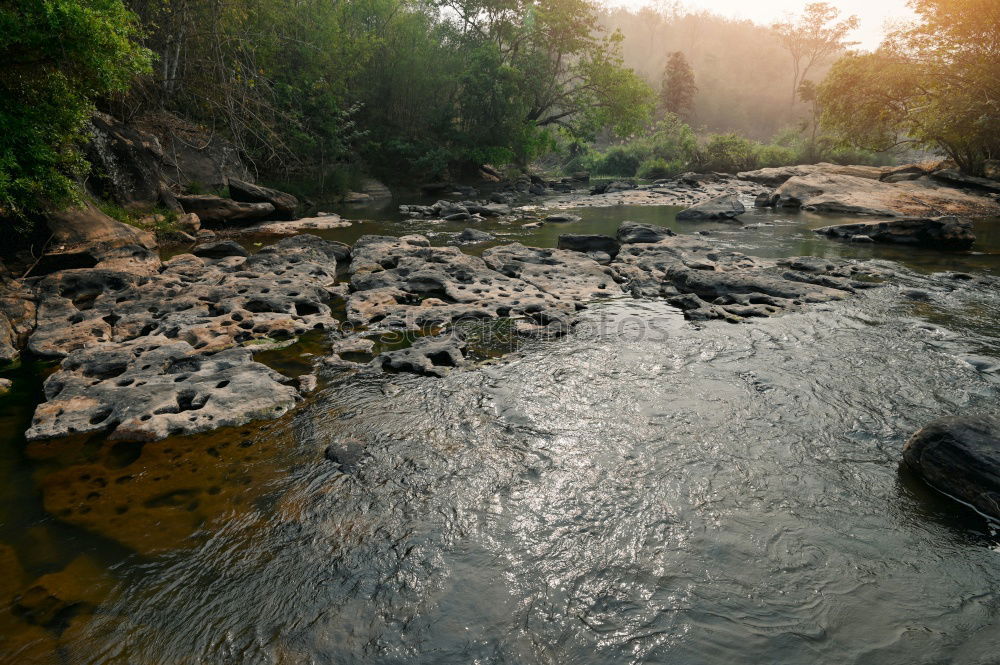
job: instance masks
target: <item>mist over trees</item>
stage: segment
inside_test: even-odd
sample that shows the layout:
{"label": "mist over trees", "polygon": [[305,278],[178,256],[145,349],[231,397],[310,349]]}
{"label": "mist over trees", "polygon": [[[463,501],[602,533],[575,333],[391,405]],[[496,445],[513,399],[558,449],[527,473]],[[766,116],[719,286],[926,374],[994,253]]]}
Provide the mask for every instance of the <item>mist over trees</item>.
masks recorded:
{"label": "mist over trees", "polygon": [[0,212],[35,210],[64,203],[85,171],[79,151],[90,115],[96,108],[147,126],[186,125],[229,140],[262,179],[339,192],[362,172],[400,183],[460,177],[483,164],[523,168],[547,154],[546,165],[618,175],[661,177],[688,169],[732,170],[818,160],[877,162],[889,157],[871,152],[909,143],[945,152],[969,173],[982,173],[986,162],[1000,154],[1000,5],[994,0],[911,0],[921,20],[892,34],[876,53],[850,53],[847,35],[857,22],[822,3],[804,4],[802,14],[771,26],[685,10],[678,2],[635,11],[603,8],[591,0],[46,0],[9,0],[0,9],[0,160]]}

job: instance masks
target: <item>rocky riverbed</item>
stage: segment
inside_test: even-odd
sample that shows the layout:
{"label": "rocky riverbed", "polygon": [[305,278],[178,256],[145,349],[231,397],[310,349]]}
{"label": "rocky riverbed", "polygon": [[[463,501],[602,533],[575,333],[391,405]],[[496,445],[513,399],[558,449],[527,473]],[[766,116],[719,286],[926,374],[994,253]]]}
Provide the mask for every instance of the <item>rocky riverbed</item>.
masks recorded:
{"label": "rocky riverbed", "polygon": [[[635,658],[728,662],[749,652],[764,662],[788,662],[782,643],[865,659],[883,650],[863,646],[872,634],[911,660],[955,651],[989,655],[994,618],[988,609],[955,610],[954,596],[987,598],[996,579],[989,524],[938,490],[991,512],[997,479],[977,461],[994,459],[999,344],[996,327],[1000,242],[995,221],[901,216],[830,217],[782,205],[775,191],[792,178],[816,175],[805,168],[792,175],[710,176],[646,185],[571,185],[576,191],[527,192],[500,204],[468,191],[378,219],[350,206],[315,219],[266,221],[186,241],[157,256],[146,235],[103,223],[101,242],[60,245],[82,265],[38,264],[35,274],[2,283],[0,338],[8,358],[24,355],[5,398],[34,413],[6,420],[18,459],[0,462],[12,500],[0,525],[0,559],[11,573],[0,594],[12,609],[0,618],[0,655],[26,663],[86,652],[108,663],[225,661],[233,648],[267,658],[363,659],[373,644],[414,661],[543,662],[520,649],[522,635],[559,645],[556,658],[625,663]],[[892,185],[930,176],[876,171],[833,174]],[[492,632],[471,645],[459,626],[470,618]],[[902,442],[936,417],[963,415],[914,436],[900,468]],[[898,627],[915,622],[956,638],[942,642]],[[976,204],[988,210],[996,200],[978,189]],[[197,600],[191,586],[204,587],[215,603]],[[722,609],[725,632],[705,618]],[[433,649],[411,641],[417,632],[433,640]]]}

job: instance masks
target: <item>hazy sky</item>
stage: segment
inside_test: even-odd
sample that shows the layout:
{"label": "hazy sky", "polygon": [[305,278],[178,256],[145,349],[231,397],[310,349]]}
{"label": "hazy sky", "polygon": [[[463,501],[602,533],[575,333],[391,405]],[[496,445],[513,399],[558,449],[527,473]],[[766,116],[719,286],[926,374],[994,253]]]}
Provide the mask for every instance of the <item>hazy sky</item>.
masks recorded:
{"label": "hazy sky", "polygon": [[[843,11],[845,15],[855,14],[860,18],[861,26],[853,39],[862,43],[863,48],[872,48],[877,46],[884,31],[883,26],[886,20],[897,20],[901,18],[911,18],[913,14],[906,5],[906,0],[826,0]],[[719,14],[749,19],[762,24],[768,24],[790,13],[799,13],[807,0],[682,0],[684,5],[695,10],[705,9]],[[637,8],[647,4],[653,4],[648,0],[603,0],[606,4]]]}

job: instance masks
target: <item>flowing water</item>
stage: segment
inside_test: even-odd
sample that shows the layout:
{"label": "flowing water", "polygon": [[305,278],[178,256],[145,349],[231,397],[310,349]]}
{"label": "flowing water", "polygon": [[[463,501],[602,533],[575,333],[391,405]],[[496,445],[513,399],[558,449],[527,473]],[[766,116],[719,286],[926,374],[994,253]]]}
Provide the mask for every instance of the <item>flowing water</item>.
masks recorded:
{"label": "flowing water", "polygon": [[[142,445],[104,442],[100,437],[27,445],[18,437],[47,368],[31,362],[13,371],[16,392],[0,401],[4,443],[0,451],[0,556],[12,573],[0,585],[6,602],[35,579],[67,603],[30,613],[18,606],[0,618],[0,663],[229,664],[468,663],[674,663],[686,665],[746,663],[996,663],[1000,649],[1000,540],[992,523],[929,489],[898,466],[906,436],[935,417],[974,412],[1000,415],[1000,374],[976,370],[966,356],[1000,357],[1000,293],[971,289],[942,271],[1000,274],[1000,221],[980,222],[978,254],[851,245],[818,237],[809,230],[837,219],[758,212],[745,220],[765,225],[745,230],[729,224],[677,224],[673,209],[621,207],[578,211],[584,221],[530,231],[494,222],[485,225],[500,241],[552,246],[561,232],[609,232],[625,219],[712,232],[706,239],[750,254],[771,257],[806,254],[899,261],[900,277],[856,298],[746,325],[690,324],[665,303],[621,298],[591,307],[574,333],[562,339],[526,343],[502,362],[438,379],[398,375],[327,379],[306,405],[278,421]],[[428,233],[436,244],[450,243],[461,226],[399,221],[378,219],[326,234],[348,242],[365,233]],[[313,339],[262,359],[289,372],[304,372],[323,340]]]}

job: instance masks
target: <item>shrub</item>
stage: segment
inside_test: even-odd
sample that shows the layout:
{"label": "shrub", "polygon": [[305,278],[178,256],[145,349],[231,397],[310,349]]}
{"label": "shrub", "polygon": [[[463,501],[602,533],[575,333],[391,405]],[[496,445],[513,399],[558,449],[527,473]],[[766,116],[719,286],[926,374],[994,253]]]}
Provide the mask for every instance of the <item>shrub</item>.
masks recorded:
{"label": "shrub", "polygon": [[758,163],[760,167],[773,167],[793,165],[800,163],[799,156],[797,152],[792,148],[780,145],[770,144],[757,146]]}
{"label": "shrub", "polygon": [[592,171],[597,174],[627,177],[634,177],[643,159],[642,151],[633,144],[623,144],[610,147],[605,153],[595,155],[596,159],[592,164]]}
{"label": "shrub", "polygon": [[704,163],[704,170],[733,173],[755,169],[759,162],[756,144],[747,139],[732,133],[723,135],[711,134],[702,152]]}
{"label": "shrub", "polygon": [[679,160],[675,160],[670,162],[664,159],[654,157],[646,160],[641,164],[638,170],[638,177],[645,179],[652,180],[668,178],[678,175],[686,170],[685,163]]}

